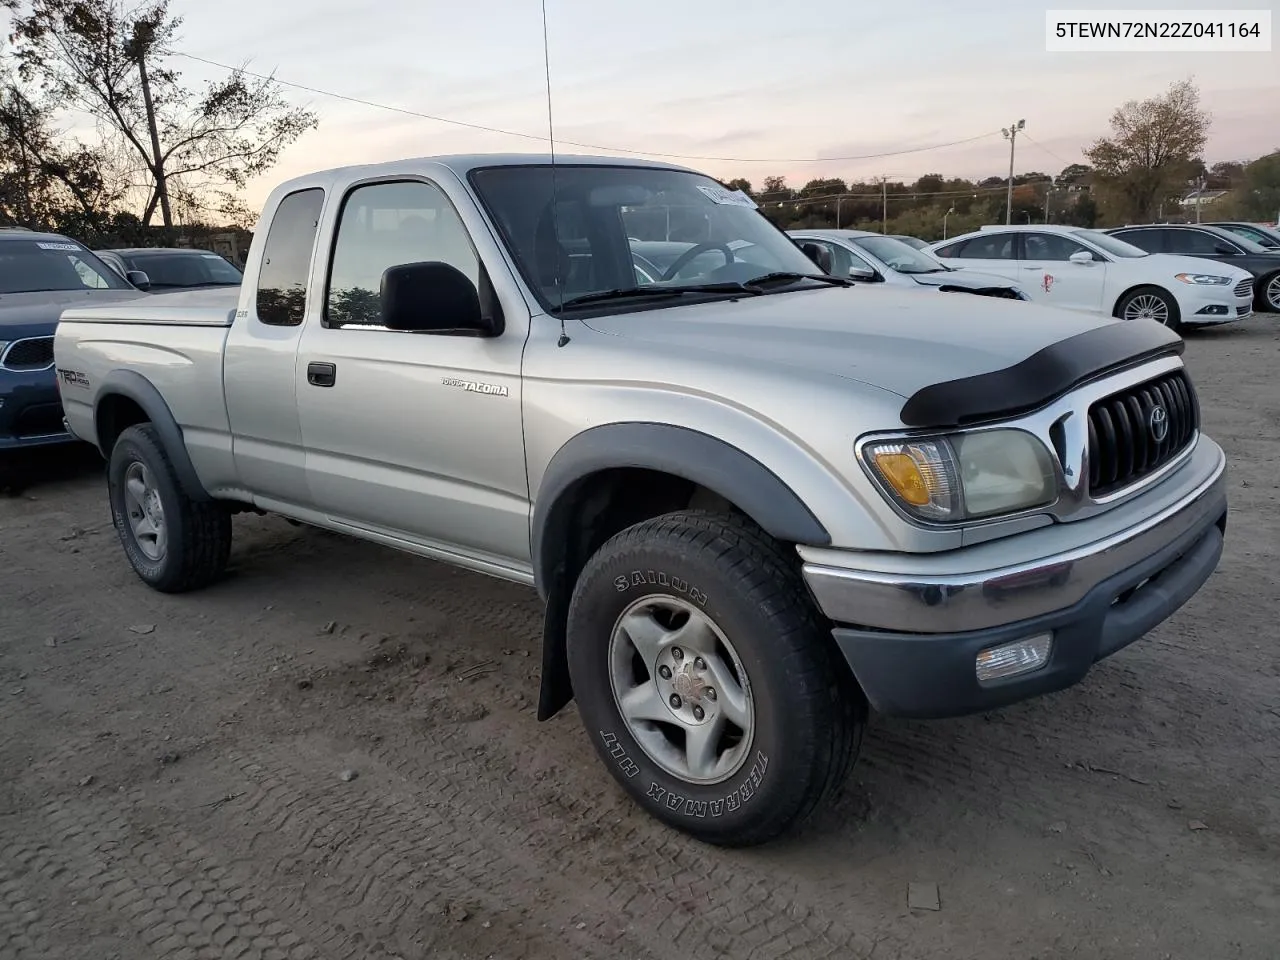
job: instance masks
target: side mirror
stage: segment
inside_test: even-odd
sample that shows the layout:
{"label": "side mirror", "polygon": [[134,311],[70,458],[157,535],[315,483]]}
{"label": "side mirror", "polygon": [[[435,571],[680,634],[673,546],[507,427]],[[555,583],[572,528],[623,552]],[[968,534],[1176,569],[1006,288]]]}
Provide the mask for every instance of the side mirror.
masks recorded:
{"label": "side mirror", "polygon": [[800,246],[805,255],[821,268],[823,272],[828,274],[832,272],[833,262],[831,251],[824,245],[811,242],[803,242]]}
{"label": "side mirror", "polygon": [[380,323],[388,329],[411,332],[477,332],[487,336],[495,334],[494,324],[484,318],[477,288],[468,277],[452,265],[433,261],[397,265],[387,268],[382,275],[380,287]]}
{"label": "side mirror", "polygon": [[850,280],[861,282],[878,282],[882,279],[878,273],[872,269],[855,266],[851,266],[846,277]]}
{"label": "side mirror", "polygon": [[1220,242],[1215,244],[1214,251],[1216,255],[1223,256],[1234,256],[1239,255],[1239,251],[1234,247],[1225,243]]}
{"label": "side mirror", "polygon": [[1088,251],[1078,251],[1071,254],[1069,258],[1070,262],[1078,264],[1091,264],[1095,261],[1092,253]]}
{"label": "side mirror", "polygon": [[148,274],[142,271],[134,270],[127,271],[125,278],[128,282],[138,289],[145,292],[149,290],[151,285]]}

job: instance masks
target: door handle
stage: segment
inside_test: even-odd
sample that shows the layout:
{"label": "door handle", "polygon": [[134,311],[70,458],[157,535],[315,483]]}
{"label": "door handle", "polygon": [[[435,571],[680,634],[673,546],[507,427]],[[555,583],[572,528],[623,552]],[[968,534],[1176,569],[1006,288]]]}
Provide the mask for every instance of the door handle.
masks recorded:
{"label": "door handle", "polygon": [[307,369],[307,381],[312,385],[322,387],[332,387],[336,380],[336,364],[325,362],[309,362]]}
{"label": "door handle", "polygon": [[1043,269],[1043,267],[1038,265],[1024,265],[1024,268],[1027,269],[1036,270]]}

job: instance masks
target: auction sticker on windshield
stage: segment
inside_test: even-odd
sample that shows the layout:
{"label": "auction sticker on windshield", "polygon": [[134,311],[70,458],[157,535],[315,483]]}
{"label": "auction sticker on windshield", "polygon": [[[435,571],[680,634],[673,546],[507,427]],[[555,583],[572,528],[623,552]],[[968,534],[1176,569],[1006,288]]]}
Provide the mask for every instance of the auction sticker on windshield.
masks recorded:
{"label": "auction sticker on windshield", "polygon": [[731,205],[742,206],[754,209],[758,206],[754,200],[744,192],[740,190],[732,191],[716,186],[697,185],[697,189],[715,203],[723,205]]}

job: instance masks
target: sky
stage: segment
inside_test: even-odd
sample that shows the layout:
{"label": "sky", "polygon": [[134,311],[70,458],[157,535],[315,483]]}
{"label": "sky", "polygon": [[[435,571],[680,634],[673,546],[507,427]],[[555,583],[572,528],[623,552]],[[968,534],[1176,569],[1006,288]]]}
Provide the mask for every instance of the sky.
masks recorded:
{"label": "sky", "polygon": [[[1270,53],[1050,53],[1045,51],[1045,6],[1018,1],[899,0],[891,4],[857,4],[842,0],[743,0],[728,5],[700,0],[653,0],[624,6],[615,0],[546,0],[553,128],[562,151],[703,157],[676,161],[723,179],[783,175],[793,187],[815,177],[912,179],[928,172],[975,178],[1006,173],[1010,154],[999,128],[1025,118],[1015,157],[1016,172],[1058,172],[1108,129],[1109,116],[1123,101],[1158,95],[1177,79],[1193,78],[1213,119],[1206,160],[1246,159],[1280,148],[1280,43]],[[170,9],[184,18],[180,50],[320,90],[526,135],[487,133],[292,89],[287,97],[318,112],[321,124],[286,151],[274,171],[250,185],[245,200],[256,207],[280,179],[331,166],[444,153],[543,150],[549,125],[540,0],[378,0],[364,13],[350,0],[173,0]],[[1197,9],[1267,8],[1274,0],[1197,0]],[[195,84],[219,72],[189,59],[173,63]],[[976,137],[966,144],[917,152],[902,152]],[[896,153],[867,161],[825,159]],[[1169,6],[1129,0],[1126,9]]]}

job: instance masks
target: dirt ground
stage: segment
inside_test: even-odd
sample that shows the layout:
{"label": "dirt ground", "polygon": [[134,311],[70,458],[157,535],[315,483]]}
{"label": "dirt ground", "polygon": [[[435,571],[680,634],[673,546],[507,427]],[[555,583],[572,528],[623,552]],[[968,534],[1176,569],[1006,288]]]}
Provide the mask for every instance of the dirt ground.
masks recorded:
{"label": "dirt ground", "polygon": [[[231,577],[209,591],[172,598],[147,590],[129,569],[111,527],[97,455],[41,457],[25,487],[0,503],[0,957],[60,960],[542,958],[1017,958],[1280,958],[1280,516],[1276,497],[1280,449],[1280,319],[1263,317],[1188,338],[1187,360],[1201,392],[1206,429],[1231,454],[1231,517],[1221,570],[1179,615],[1066,692],[986,716],[921,723],[873,718],[861,758],[836,807],[788,842],[740,853],[701,846],[650,821],[626,800],[597,760],[572,708],[546,725],[535,723],[540,609],[531,591],[270,518],[238,518]],[[937,884],[940,910],[909,910],[909,884]]]}

